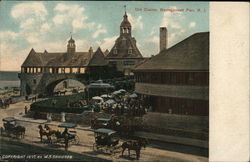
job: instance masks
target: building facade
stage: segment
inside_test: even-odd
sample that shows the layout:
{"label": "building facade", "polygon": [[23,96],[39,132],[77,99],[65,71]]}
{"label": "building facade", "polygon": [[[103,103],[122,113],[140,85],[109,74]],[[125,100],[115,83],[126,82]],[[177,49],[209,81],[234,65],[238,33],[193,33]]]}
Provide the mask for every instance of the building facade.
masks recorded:
{"label": "building facade", "polygon": [[95,53],[91,47],[87,52],[76,52],[76,46],[75,42],[71,37],[67,45],[67,52],[47,52],[46,50],[43,52],[37,52],[32,48],[30,52],[21,67],[21,72],[19,75],[21,82],[21,95],[40,94],[49,93],[49,91],[53,90],[54,86],[60,82],[67,79],[72,79],[77,80],[81,82],[85,81],[87,79],[83,79],[86,73],[87,75],[92,67],[100,67],[102,68],[108,65],[107,60],[106,62],[105,57],[100,48],[99,47]]}
{"label": "building facade", "polygon": [[111,65],[116,66],[117,70],[124,72],[125,75],[133,75],[132,71],[131,73],[131,69],[132,69],[143,60],[143,57],[141,53],[137,47],[135,38],[133,37],[132,36],[132,27],[128,19],[126,12],[125,13],[123,17],[123,20],[120,25],[120,35],[116,40],[114,45],[108,54],[107,53],[106,59]]}
{"label": "building facade", "polygon": [[197,33],[180,42],[168,49],[163,50],[158,54],[136,67],[134,71],[136,81],[135,90],[152,109],[153,111],[173,114],[190,115],[208,116],[209,112],[209,40],[209,32],[204,33]]}

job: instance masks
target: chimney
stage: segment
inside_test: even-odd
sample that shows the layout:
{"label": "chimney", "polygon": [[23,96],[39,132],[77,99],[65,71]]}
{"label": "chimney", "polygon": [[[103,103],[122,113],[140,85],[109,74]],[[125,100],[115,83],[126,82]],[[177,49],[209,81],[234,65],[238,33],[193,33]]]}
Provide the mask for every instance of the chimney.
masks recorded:
{"label": "chimney", "polygon": [[90,59],[91,59],[93,55],[93,50],[91,46],[89,50],[89,55]]}
{"label": "chimney", "polygon": [[167,49],[167,28],[165,27],[160,27],[160,52],[165,49]]}

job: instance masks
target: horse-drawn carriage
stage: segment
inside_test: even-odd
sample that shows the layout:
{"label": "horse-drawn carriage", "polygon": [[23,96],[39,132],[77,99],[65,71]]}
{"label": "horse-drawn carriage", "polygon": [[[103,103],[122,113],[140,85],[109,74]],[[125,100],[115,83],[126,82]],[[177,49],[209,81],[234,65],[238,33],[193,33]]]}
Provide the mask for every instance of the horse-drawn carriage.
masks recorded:
{"label": "horse-drawn carriage", "polygon": [[4,123],[3,126],[2,128],[1,126],[1,135],[12,136],[16,137],[17,138],[24,138],[25,132],[25,127],[21,126],[16,124],[16,119],[13,117],[7,117],[2,119]]}
{"label": "horse-drawn carriage", "polygon": [[91,121],[91,128],[93,129],[104,128],[108,128],[111,121],[111,119],[105,118],[96,118],[92,120]]}
{"label": "horse-drawn carriage", "polygon": [[47,142],[51,144],[64,144],[68,146],[70,144],[79,144],[79,138],[76,133],[78,133],[74,130],[76,126],[76,124],[67,123],[63,123],[58,126],[60,128],[64,128],[64,131],[62,132],[58,130],[54,130],[47,125],[46,124],[43,129],[42,125],[38,125],[39,131],[41,142],[43,142],[43,136],[46,136],[47,138]]}
{"label": "horse-drawn carriage", "polygon": [[[78,135],[77,137],[77,132],[73,129],[75,129],[77,125],[76,124],[68,123],[64,123],[57,126],[60,128],[64,128],[64,131],[63,132],[57,131],[55,133],[55,137],[56,137],[54,141],[52,138],[52,143],[66,143],[65,139],[66,141],[67,139],[68,144],[79,144],[80,141]],[[69,130],[70,129],[72,130]]]}
{"label": "horse-drawn carriage", "polygon": [[119,139],[116,135],[116,131],[110,129],[100,128],[95,130],[94,129],[95,139],[95,143],[93,145],[93,150],[97,151],[101,151],[106,153],[110,153],[113,154],[115,150],[121,148],[117,145],[119,144]]}

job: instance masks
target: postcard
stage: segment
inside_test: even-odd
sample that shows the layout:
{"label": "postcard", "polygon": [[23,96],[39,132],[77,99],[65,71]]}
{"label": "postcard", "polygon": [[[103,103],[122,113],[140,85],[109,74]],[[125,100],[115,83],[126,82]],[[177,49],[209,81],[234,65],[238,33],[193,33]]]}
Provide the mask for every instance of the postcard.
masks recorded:
{"label": "postcard", "polygon": [[210,2],[164,2],[142,1],[16,1],[1,1],[0,6],[1,25],[0,30],[0,75],[0,125],[1,129],[0,144],[0,159],[15,161],[159,161],[209,161],[210,156],[216,159],[212,154],[214,150],[214,136],[211,136],[210,128],[214,129],[210,114],[216,111],[211,112],[211,96],[215,100],[211,92],[211,75],[214,79],[214,66],[211,62],[215,55],[211,53],[211,31]]}

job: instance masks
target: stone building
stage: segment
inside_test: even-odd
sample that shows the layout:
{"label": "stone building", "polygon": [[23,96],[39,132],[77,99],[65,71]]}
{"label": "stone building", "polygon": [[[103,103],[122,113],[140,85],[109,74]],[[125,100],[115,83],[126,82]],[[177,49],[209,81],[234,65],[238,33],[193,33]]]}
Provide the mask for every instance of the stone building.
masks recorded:
{"label": "stone building", "polygon": [[72,79],[80,81],[78,77],[83,76],[91,70],[91,68],[102,67],[102,68],[108,64],[103,53],[99,47],[95,53],[91,46],[88,51],[84,52],[76,52],[76,46],[75,42],[71,37],[67,45],[67,52],[47,52],[46,50],[43,52],[37,52],[32,48],[30,52],[21,67],[21,72],[19,75],[21,82],[21,95],[38,94],[48,93],[50,91],[60,82],[66,79]]}
{"label": "stone building", "polygon": [[152,107],[153,111],[174,114],[195,115],[208,116],[209,112],[209,40],[209,35],[208,31],[203,33],[197,33],[192,35],[168,49],[163,49],[160,53],[141,64],[136,67],[134,71],[136,81],[135,90],[144,99],[146,103]]}
{"label": "stone building", "polygon": [[133,73],[131,73],[131,69],[132,69],[139,63],[143,60],[143,57],[136,45],[136,41],[134,37],[132,37],[132,27],[128,19],[126,12],[125,13],[123,17],[123,20],[120,25],[120,35],[116,40],[114,45],[106,57],[106,59],[109,63],[110,64],[116,66],[117,70],[124,72],[125,75],[133,75]]}

